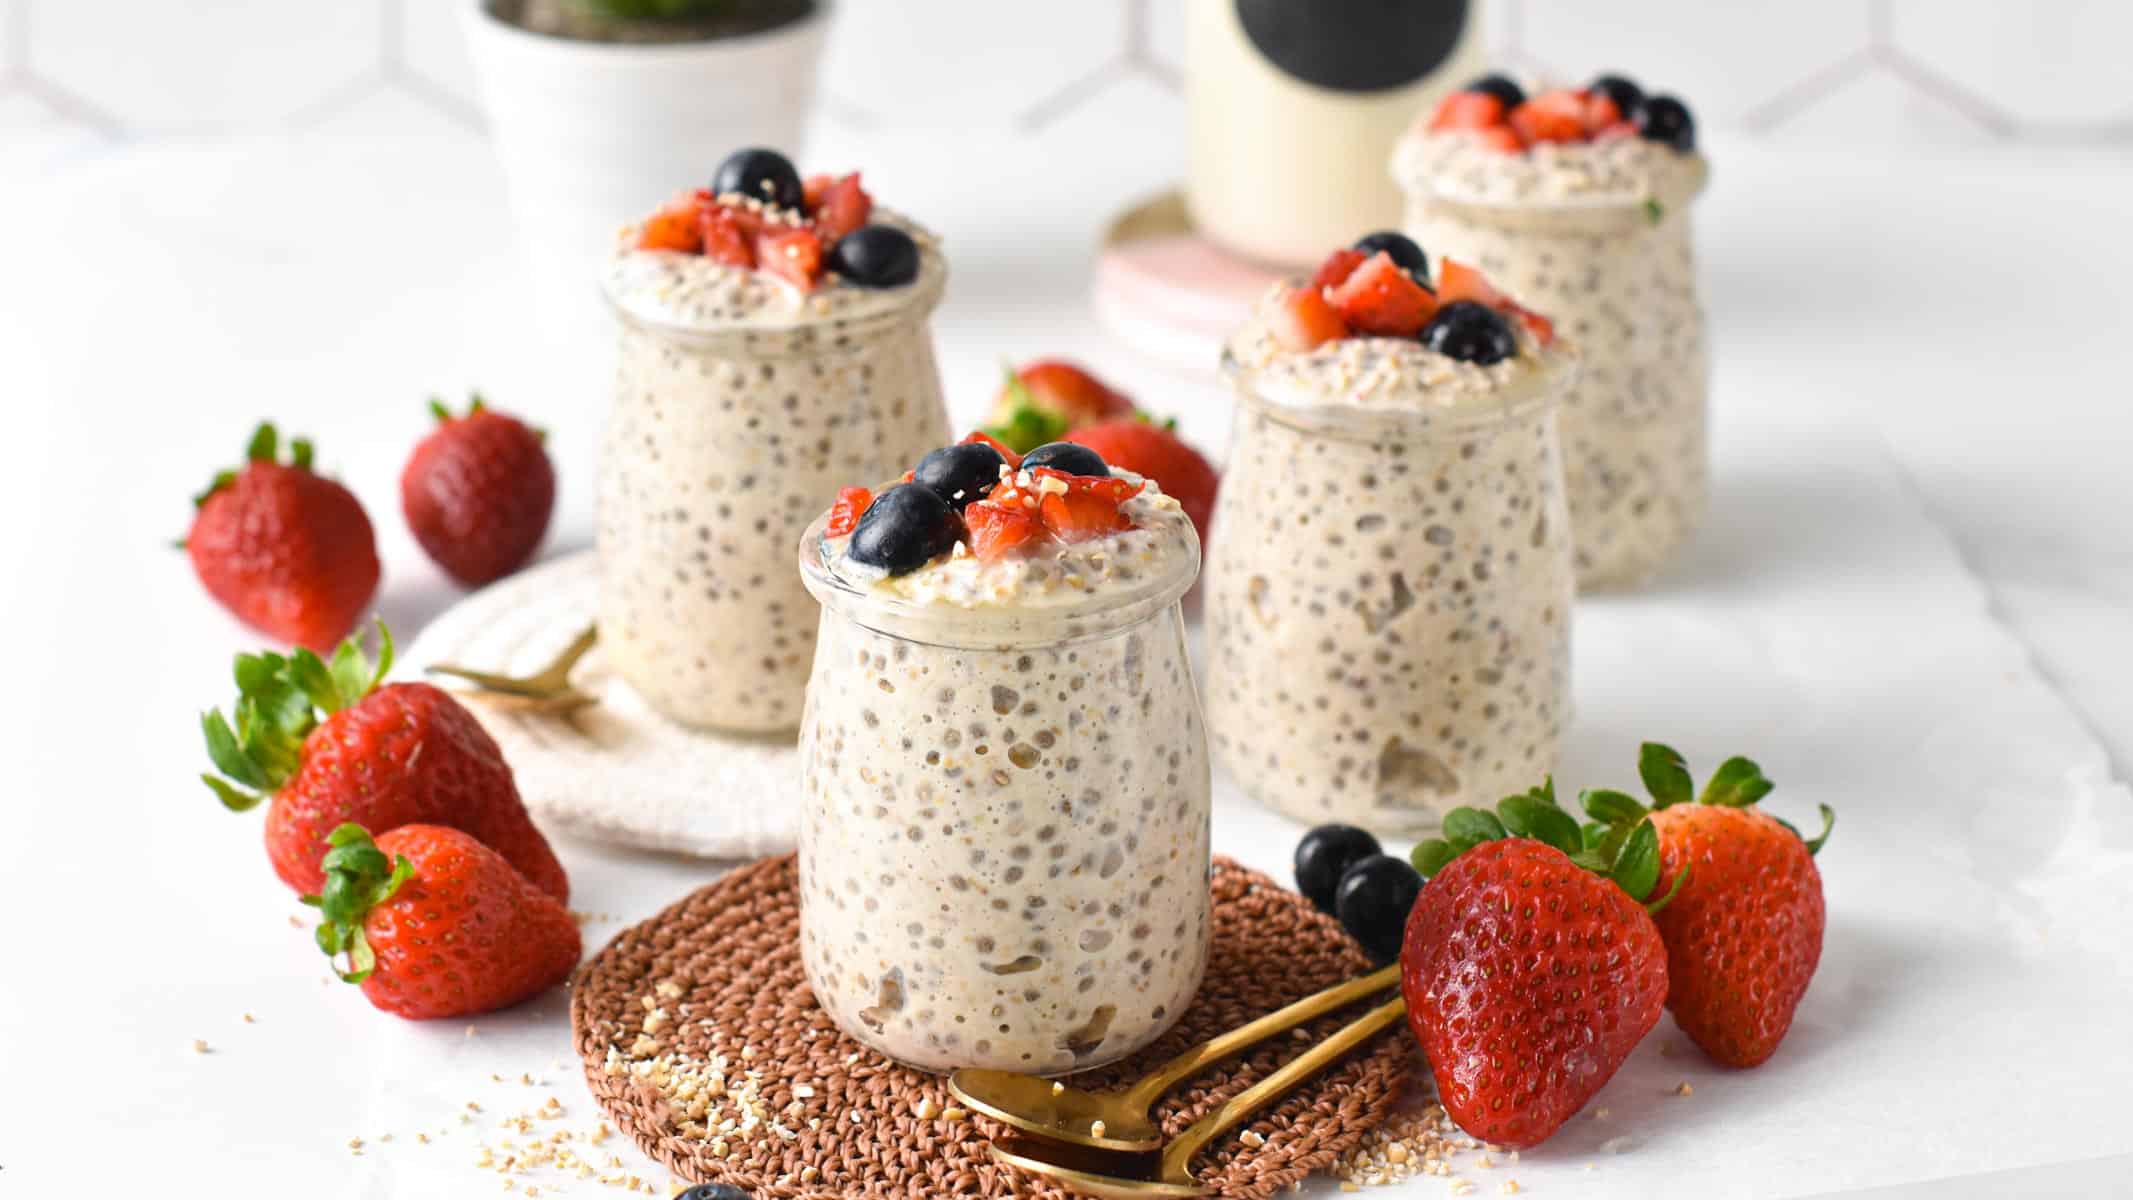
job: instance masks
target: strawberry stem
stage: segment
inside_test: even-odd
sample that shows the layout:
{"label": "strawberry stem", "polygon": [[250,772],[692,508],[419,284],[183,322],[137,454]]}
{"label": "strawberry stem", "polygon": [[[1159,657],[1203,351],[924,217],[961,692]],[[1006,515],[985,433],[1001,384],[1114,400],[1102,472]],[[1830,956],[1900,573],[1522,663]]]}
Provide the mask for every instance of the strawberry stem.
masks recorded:
{"label": "strawberry stem", "polygon": [[413,864],[404,856],[387,857],[361,825],[344,822],[327,837],[330,848],[320,861],[326,878],[320,893],[302,897],[302,902],[319,909],[323,918],[315,933],[316,944],[330,958],[347,955],[347,969],[334,968],[344,983],[363,983],[375,970],[376,960],[363,929],[366,916],[377,905],[392,897],[414,874]]}

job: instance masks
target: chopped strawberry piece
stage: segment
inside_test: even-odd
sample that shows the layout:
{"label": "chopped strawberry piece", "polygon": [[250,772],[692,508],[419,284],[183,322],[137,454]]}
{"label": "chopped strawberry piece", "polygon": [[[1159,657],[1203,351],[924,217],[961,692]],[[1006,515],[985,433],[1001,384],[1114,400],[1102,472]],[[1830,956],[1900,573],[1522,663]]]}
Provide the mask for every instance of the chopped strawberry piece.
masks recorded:
{"label": "chopped strawberry piece", "polygon": [[1313,289],[1339,287],[1361,265],[1370,257],[1365,252],[1352,248],[1344,248],[1335,251],[1322,263],[1308,285]]}
{"label": "chopped strawberry piece", "polygon": [[1440,303],[1448,303],[1458,300],[1470,300],[1492,308],[1501,308],[1509,298],[1494,287],[1479,270],[1465,263],[1447,257],[1440,260],[1438,267],[1438,296]]}
{"label": "chopped strawberry piece", "polygon": [[1484,147],[1495,152],[1513,154],[1523,153],[1528,147],[1517,131],[1509,126],[1497,126],[1478,131],[1477,136]]}
{"label": "chopped strawberry piece", "polygon": [[861,185],[860,175],[855,172],[837,179],[826,187],[819,204],[809,207],[816,230],[824,245],[829,245],[845,235],[866,225],[870,217],[873,205],[872,199]]}
{"label": "chopped strawberry piece", "polygon": [[1508,124],[1529,144],[1548,142],[1563,143],[1581,141],[1586,133],[1585,118],[1586,103],[1582,93],[1566,90],[1555,90],[1531,97],[1509,113]]}
{"label": "chopped strawberry piece", "polygon": [[864,487],[845,487],[840,490],[835,501],[831,507],[825,533],[828,537],[841,537],[849,535],[856,527],[860,517],[872,503],[872,493]]}
{"label": "chopped strawberry piece", "polygon": [[812,230],[771,225],[755,241],[755,253],[760,269],[781,277],[804,291],[811,291],[823,273],[823,243]]}
{"label": "chopped strawberry piece", "polygon": [[1036,481],[1035,491],[1040,495],[1039,511],[1043,525],[1062,541],[1073,542],[1134,528],[1131,520],[1120,508],[1139,491],[1138,486],[1126,480],[1106,477],[1075,476],[1040,466],[1032,473]]}
{"label": "chopped strawberry piece", "polygon": [[1505,117],[1505,105],[1500,97],[1484,92],[1456,92],[1446,96],[1439,104],[1427,127],[1434,132],[1454,130],[1480,130],[1500,125]]}
{"label": "chopped strawberry piece", "polygon": [[637,249],[698,253],[702,250],[701,209],[709,203],[708,191],[680,193],[640,225],[637,243]]}
{"label": "chopped strawberry piece", "polygon": [[1019,468],[1021,456],[1002,441],[979,429],[971,433],[961,440],[963,444],[979,443],[987,445],[999,453],[1011,468]]}
{"label": "chopped strawberry piece", "polygon": [[1438,295],[1440,303],[1450,303],[1456,300],[1468,300],[1483,304],[1507,316],[1519,319],[1544,347],[1554,340],[1553,324],[1545,317],[1521,306],[1487,280],[1478,269],[1448,258],[1440,261]]}
{"label": "chopped strawberry piece", "polygon": [[1613,98],[1602,92],[1595,91],[1585,93],[1581,120],[1586,134],[1590,136],[1624,120],[1625,115]]}
{"label": "chopped strawberry piece", "polygon": [[752,239],[743,231],[734,208],[725,205],[707,204],[701,209],[700,236],[702,253],[708,258],[726,265],[746,269],[753,269],[757,263]]}
{"label": "chopped strawberry piece", "polygon": [[1356,269],[1328,298],[1350,328],[1360,333],[1408,338],[1419,332],[1436,310],[1437,300],[1382,250]]}
{"label": "chopped strawberry piece", "polygon": [[1596,131],[1593,135],[1594,141],[1611,141],[1626,137],[1637,136],[1638,130],[1634,123],[1626,120],[1619,120]]}
{"label": "chopped strawberry piece", "polygon": [[803,184],[803,207],[808,216],[813,216],[819,208],[830,187],[836,182],[838,177],[828,174],[819,174],[808,177]]}
{"label": "chopped strawberry piece", "polygon": [[1021,547],[1036,543],[1049,536],[1046,526],[1037,514],[1024,505],[1011,499],[1008,503],[985,500],[970,503],[964,510],[965,541],[974,556],[983,561],[998,559]]}
{"label": "chopped strawberry piece", "polygon": [[1544,316],[1514,303],[1510,307],[1511,314],[1521,322],[1543,347],[1551,345],[1555,337],[1552,322]]}
{"label": "chopped strawberry piece", "polygon": [[1319,287],[1286,288],[1277,301],[1269,317],[1270,330],[1278,343],[1288,350],[1298,352],[1309,351],[1327,342],[1347,337],[1350,331],[1341,315],[1329,302]]}
{"label": "chopped strawberry piece", "polygon": [[911,470],[907,470],[900,478],[900,482],[905,483],[910,483],[915,481],[915,471]]}

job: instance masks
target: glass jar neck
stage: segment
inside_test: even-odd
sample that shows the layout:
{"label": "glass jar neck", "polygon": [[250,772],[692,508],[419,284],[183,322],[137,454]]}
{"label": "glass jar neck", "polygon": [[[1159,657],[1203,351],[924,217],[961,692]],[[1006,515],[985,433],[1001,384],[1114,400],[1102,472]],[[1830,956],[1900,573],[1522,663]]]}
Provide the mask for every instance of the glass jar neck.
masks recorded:
{"label": "glass jar neck", "polygon": [[1242,410],[1304,434],[1353,441],[1374,441],[1392,437],[1414,440],[1455,439],[1508,428],[1554,413],[1576,372],[1575,351],[1564,345],[1552,352],[1548,363],[1482,401],[1439,406],[1421,405],[1366,407],[1354,404],[1317,402],[1319,397],[1290,399],[1272,394],[1260,372],[1239,360],[1232,349],[1225,348],[1220,368]]}
{"label": "glass jar neck", "polygon": [[1197,538],[1187,538],[1188,551],[1161,572],[1112,591],[1083,593],[1071,599],[1029,604],[985,603],[966,606],[940,600],[915,600],[884,592],[864,581],[847,578],[836,570],[826,547],[826,515],[810,525],[800,542],[799,565],[805,586],[829,614],[875,632],[909,642],[963,649],[1023,649],[1106,637],[1140,625],[1175,608],[1198,575],[1200,556]]}

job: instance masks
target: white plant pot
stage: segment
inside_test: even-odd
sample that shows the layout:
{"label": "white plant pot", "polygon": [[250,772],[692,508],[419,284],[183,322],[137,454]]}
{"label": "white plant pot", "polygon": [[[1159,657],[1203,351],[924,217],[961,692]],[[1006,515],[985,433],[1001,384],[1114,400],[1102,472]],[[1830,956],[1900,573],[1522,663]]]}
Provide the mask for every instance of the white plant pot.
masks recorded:
{"label": "white plant pot", "polygon": [[649,213],[677,191],[707,185],[717,164],[734,149],[754,145],[778,148],[801,162],[799,145],[815,99],[817,72],[832,4],[819,0],[809,17],[759,34],[697,42],[644,44],[582,42],[532,33],[492,15],[486,0],[461,0],[467,41],[483,82],[495,148],[505,175],[509,201],[545,318],[566,338],[608,337],[608,326],[587,316],[598,312],[598,272],[621,226]]}

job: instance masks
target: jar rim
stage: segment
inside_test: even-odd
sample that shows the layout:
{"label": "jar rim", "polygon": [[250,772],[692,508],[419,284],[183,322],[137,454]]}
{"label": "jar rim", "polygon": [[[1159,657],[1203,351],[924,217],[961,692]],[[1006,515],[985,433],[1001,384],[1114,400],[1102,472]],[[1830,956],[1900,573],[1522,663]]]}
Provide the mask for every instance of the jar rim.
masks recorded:
{"label": "jar rim", "polygon": [[1111,592],[1086,593],[1078,600],[1038,606],[986,605],[964,606],[934,601],[919,601],[884,593],[838,574],[830,565],[826,549],[827,510],[808,525],[800,540],[797,559],[803,583],[822,607],[870,630],[910,642],[966,649],[1005,649],[1086,640],[1136,625],[1177,605],[1198,578],[1202,555],[1197,531],[1186,521],[1188,551],[1170,569]]}
{"label": "jar rim", "polygon": [[1428,436],[1439,433],[1449,436],[1508,426],[1559,406],[1576,376],[1579,360],[1574,346],[1563,341],[1542,362],[1541,368],[1481,403],[1429,408],[1369,408],[1348,404],[1291,404],[1270,396],[1259,386],[1260,370],[1241,361],[1233,345],[1224,345],[1219,371],[1242,407],[1295,430],[1363,441],[1386,435]]}

